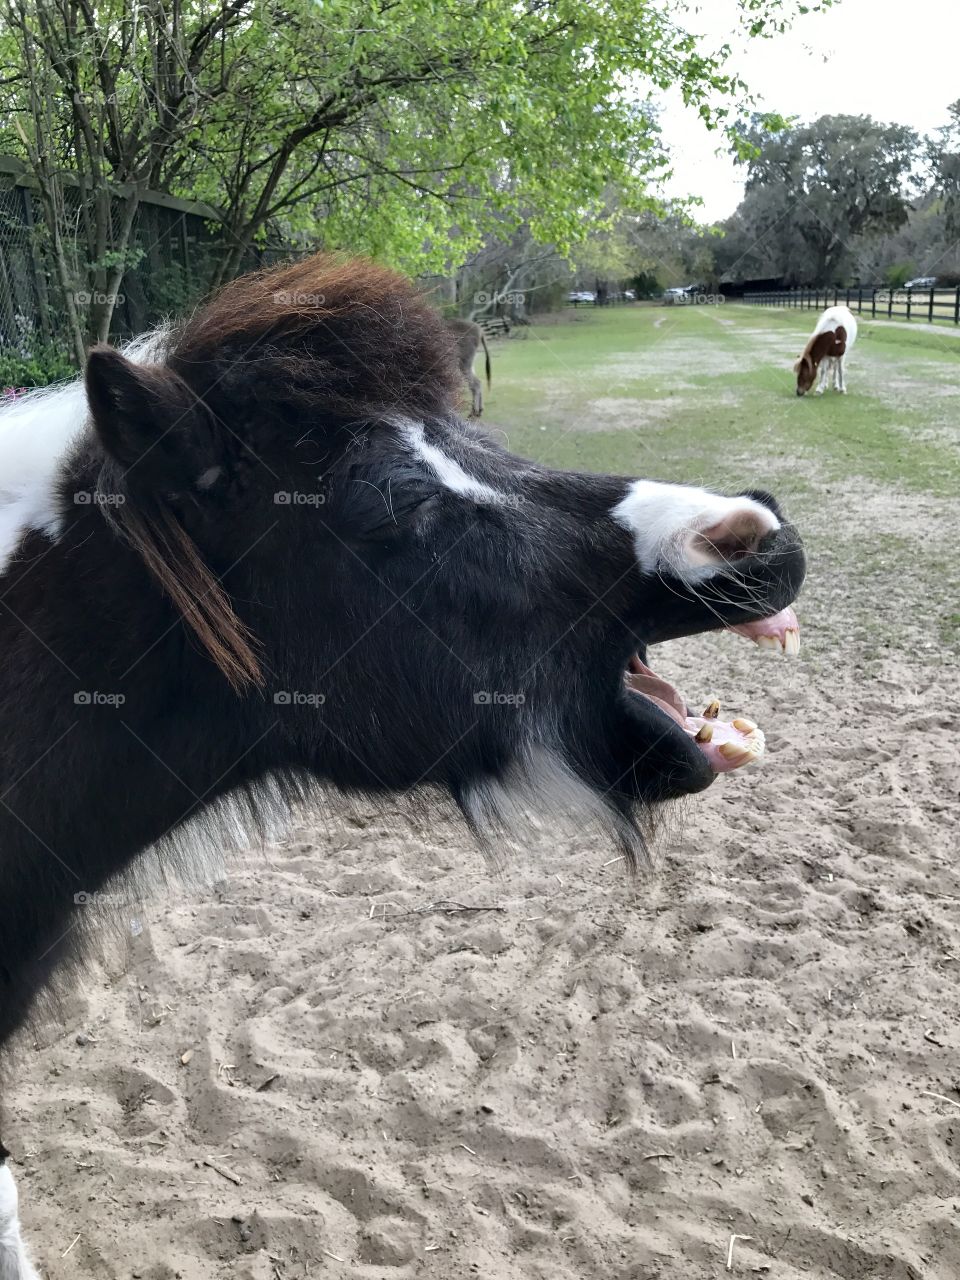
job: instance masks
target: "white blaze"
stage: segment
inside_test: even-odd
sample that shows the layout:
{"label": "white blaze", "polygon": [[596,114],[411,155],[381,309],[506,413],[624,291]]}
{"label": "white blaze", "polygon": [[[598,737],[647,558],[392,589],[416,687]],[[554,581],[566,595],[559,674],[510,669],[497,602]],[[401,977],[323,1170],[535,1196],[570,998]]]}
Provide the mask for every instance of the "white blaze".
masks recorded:
{"label": "white blaze", "polygon": [[415,455],[430,468],[446,489],[470,500],[487,503],[503,502],[504,495],[485,483],[471,476],[454,460],[448,457],[442,450],[426,441],[423,424],[403,419],[398,425],[401,433]]}

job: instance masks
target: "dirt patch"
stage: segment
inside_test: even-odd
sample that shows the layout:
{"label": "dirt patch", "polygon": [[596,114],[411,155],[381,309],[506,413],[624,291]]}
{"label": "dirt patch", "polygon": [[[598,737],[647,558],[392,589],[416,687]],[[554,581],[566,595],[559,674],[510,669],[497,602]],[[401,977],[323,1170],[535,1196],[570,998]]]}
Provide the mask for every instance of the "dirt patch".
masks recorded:
{"label": "dirt patch", "polygon": [[[543,834],[495,873],[454,820],[363,810],[337,822],[319,817],[261,852],[237,859],[216,888],[152,900],[126,915],[123,955],[91,971],[40,1052],[26,1047],[12,1077],[3,1138],[17,1151],[23,1216],[47,1280],[282,1280],[482,1277],[486,1280],[704,1280],[722,1277],[734,1234],[734,1274],[790,1280],[953,1280],[960,1270],[960,1094],[959,1085],[960,875],[956,854],[960,729],[952,662],[937,629],[957,598],[945,576],[960,538],[957,502],[864,483],[831,484],[803,461],[790,508],[807,537],[812,571],[800,605],[805,647],[797,662],[769,659],[733,634],[711,635],[662,646],[652,661],[696,703],[713,695],[765,727],[770,752],[763,768],[726,778],[670,815],[656,849],[657,873],[636,883],[593,833]],[[667,402],[596,401],[609,422],[661,415]],[[664,347],[678,371],[719,358],[680,343]]]}

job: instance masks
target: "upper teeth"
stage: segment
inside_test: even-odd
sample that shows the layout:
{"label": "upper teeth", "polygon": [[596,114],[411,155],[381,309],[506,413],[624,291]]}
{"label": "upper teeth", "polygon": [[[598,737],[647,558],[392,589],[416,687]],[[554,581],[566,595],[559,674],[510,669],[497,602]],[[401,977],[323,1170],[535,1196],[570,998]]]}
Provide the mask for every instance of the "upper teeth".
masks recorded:
{"label": "upper teeth", "polygon": [[799,632],[795,629],[787,629],[782,636],[769,634],[757,636],[755,642],[761,650],[782,653],[788,656],[798,656],[800,649],[800,643]]}

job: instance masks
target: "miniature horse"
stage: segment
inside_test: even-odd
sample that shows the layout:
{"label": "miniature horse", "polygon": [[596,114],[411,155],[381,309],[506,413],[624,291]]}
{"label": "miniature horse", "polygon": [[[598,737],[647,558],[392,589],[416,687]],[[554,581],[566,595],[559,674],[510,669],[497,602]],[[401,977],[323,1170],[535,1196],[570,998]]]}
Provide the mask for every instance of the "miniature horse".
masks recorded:
{"label": "miniature horse", "polygon": [[796,394],[802,396],[811,389],[819,371],[817,394],[823,394],[830,380],[838,392],[846,394],[845,361],[856,340],[858,329],[856,318],[846,306],[834,306],[826,309],[822,314],[802,354],[793,367],[797,377]]}
{"label": "miniature horse", "polygon": [[474,362],[481,345],[485,355],[485,374],[488,391],[491,385],[491,358],[484,333],[479,325],[471,321],[454,317],[447,320],[447,326],[455,339],[457,360],[462,378],[466,381],[471,393],[471,416],[480,417],[483,412],[483,389],[480,380],[474,372]]}
{"label": "miniature horse", "polygon": [[[802,545],[773,498],[758,490],[727,498],[697,487],[553,470],[511,454],[454,413],[459,384],[455,344],[443,321],[409,282],[373,264],[317,258],[232,283],[180,327],[155,334],[128,351],[94,348],[81,383],[22,398],[0,417],[0,1045],[26,1023],[40,995],[78,963],[86,897],[111,884],[149,848],[163,864],[180,864],[202,840],[222,840],[224,806],[251,828],[269,805],[315,799],[317,789],[375,797],[420,788],[451,795],[480,839],[490,843],[523,812],[567,810],[601,820],[629,860],[644,855],[644,819],[658,803],[695,792],[761,754],[763,737],[752,723],[691,714],[682,696],[648,666],[648,645],[726,626],[768,645],[796,651],[796,619],[789,607],[805,574]],[[0,1279],[35,1277],[20,1236],[13,1178],[0,1166]]]}

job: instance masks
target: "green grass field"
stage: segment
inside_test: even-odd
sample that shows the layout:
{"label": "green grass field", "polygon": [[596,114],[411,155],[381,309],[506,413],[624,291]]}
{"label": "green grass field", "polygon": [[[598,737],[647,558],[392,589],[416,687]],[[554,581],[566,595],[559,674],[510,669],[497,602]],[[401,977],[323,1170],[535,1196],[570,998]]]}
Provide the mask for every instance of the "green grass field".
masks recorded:
{"label": "green grass field", "polygon": [[[902,642],[924,612],[934,620],[917,631],[954,643],[960,634],[956,550],[960,527],[960,337],[864,322],[848,365],[848,394],[796,397],[792,366],[814,324],[813,314],[732,305],[696,308],[635,307],[567,312],[555,322],[533,326],[527,336],[493,344],[493,387],[484,421],[516,451],[556,466],[700,483],[733,491],[746,486],[766,487],[783,496],[806,534],[812,555],[811,578],[820,570],[862,622],[876,605],[877,618],[870,631],[880,645]],[[830,610],[853,626],[848,608]]]}

